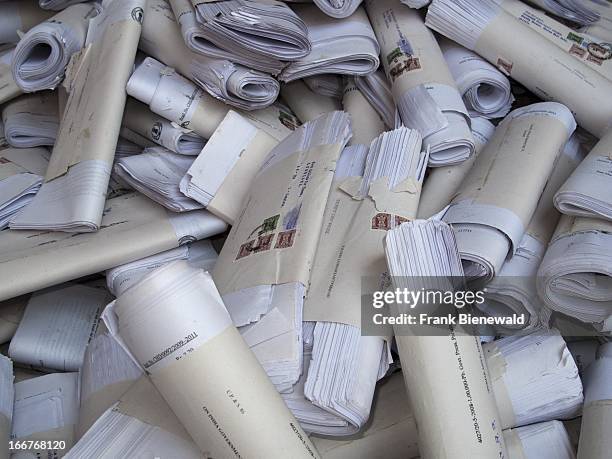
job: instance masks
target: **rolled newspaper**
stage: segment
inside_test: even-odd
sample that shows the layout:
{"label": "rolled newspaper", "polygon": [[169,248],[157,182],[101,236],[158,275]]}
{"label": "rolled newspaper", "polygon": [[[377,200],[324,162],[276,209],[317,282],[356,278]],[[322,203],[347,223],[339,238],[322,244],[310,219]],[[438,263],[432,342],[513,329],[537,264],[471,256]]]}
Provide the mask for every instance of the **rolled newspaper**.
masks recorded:
{"label": "rolled newspaper", "polygon": [[469,129],[469,118],[467,110],[434,36],[426,27],[418,12],[410,9],[393,0],[366,1],[366,8],[381,47],[385,72],[392,85],[392,93],[404,124],[421,132],[424,144],[430,148],[430,166],[434,167],[460,163],[468,159],[474,152],[474,142]]}
{"label": "rolled newspaper", "polygon": [[585,388],[585,397],[582,415],[582,421],[578,451],[578,459],[603,459],[608,456],[612,446],[612,440],[607,433],[607,427],[612,421],[612,392],[610,381],[612,374],[612,344],[606,343],[600,346],[596,360],[587,367],[583,380]]}
{"label": "rolled newspaper", "polygon": [[52,16],[52,12],[46,11],[40,8],[36,0],[14,0],[0,2],[0,44],[5,43],[18,43],[20,39],[19,31],[25,33],[33,27]]}
{"label": "rolled newspaper", "polygon": [[336,18],[346,18],[350,16],[359,6],[363,0],[314,0],[314,2],[319,8],[322,11],[329,16]]}
{"label": "rolled newspaper", "polygon": [[504,72],[521,83],[535,94],[545,100],[552,100],[565,104],[575,115],[578,124],[594,135],[601,136],[612,126],[612,81],[578,60],[533,29],[505,11],[492,0],[434,0],[428,10],[426,21],[428,26],[465,47],[474,51]]}
{"label": "rolled newspaper", "polygon": [[384,72],[380,69],[375,72],[366,76],[354,77],[354,83],[359,89],[370,103],[374,107],[389,129],[400,127],[402,123],[393,96],[389,82]]}
{"label": "rolled newspaper", "polygon": [[5,134],[8,144],[16,148],[31,148],[41,146],[54,146],[59,128],[59,116],[57,94],[50,91],[45,91],[22,96],[4,105],[2,112],[2,119],[4,126]]}
{"label": "rolled newspaper", "polygon": [[535,104],[517,109],[510,113],[497,128],[492,138],[476,160],[460,187],[444,217],[444,221],[452,223],[456,233],[458,246],[466,267],[466,276],[490,279],[499,272],[509,252],[514,255],[536,208],[540,196],[555,163],[557,155],[575,129],[576,125],[571,112],[561,104],[549,102]]}
{"label": "rolled newspaper", "polygon": [[566,428],[562,422],[554,420],[511,429],[507,429],[503,431],[504,438],[510,459],[538,459],[546,457],[561,459],[575,459],[574,449],[572,445]]}
{"label": "rolled newspaper", "polygon": [[[396,330],[396,338],[406,386],[418,429],[419,450],[422,458],[450,458],[505,457],[506,451],[501,432],[501,423],[491,386],[488,372],[483,363],[484,357],[479,338],[455,330],[452,325],[443,336],[428,336],[427,332],[416,334],[414,330],[405,330],[404,337]],[[385,239],[385,249],[389,271],[395,288],[406,288],[412,291],[419,282],[414,276],[433,276],[438,279],[447,279],[451,276],[462,276],[463,272],[452,229],[443,222],[432,220],[416,220],[389,231]],[[417,258],[421,263],[413,263],[409,261]]]}
{"label": "rolled newspaper", "polygon": [[[239,455],[243,457],[271,457],[280,453],[284,457],[318,457],[316,450],[293,416],[234,326],[210,275],[191,267],[184,261],[177,261],[151,272],[137,284],[118,297],[113,308],[117,318],[118,332],[139,363],[145,368],[153,383],[203,452],[218,457]],[[182,304],[178,317],[176,306]],[[151,341],[152,332],[157,338]]]}
{"label": "rolled newspaper", "polygon": [[281,90],[281,95],[283,99],[303,124],[313,120],[326,113],[335,111],[341,109],[341,105],[337,99],[328,96],[324,96],[315,93],[301,80],[297,80],[282,85]]}
{"label": "rolled newspaper", "polygon": [[37,25],[28,31],[19,42],[15,50],[12,61],[12,72],[16,83],[25,92],[33,92],[45,89],[54,89],[61,83],[66,68],[73,54],[81,50],[85,44],[90,19],[100,13],[100,8],[97,4],[84,3],[71,6],[60,12],[48,20]]}
{"label": "rolled newspaper", "polygon": [[304,78],[304,81],[311,90],[317,94],[338,99],[342,99],[342,97],[344,86],[344,81],[342,75],[330,74],[320,74]]}
{"label": "rolled newspaper", "polygon": [[598,218],[612,221],[612,128],[595,146],[587,156],[554,195],[553,201],[555,206],[561,213],[572,216]]}
{"label": "rolled newspaper", "polygon": [[368,145],[386,129],[385,125],[378,112],[370,103],[366,98],[362,92],[356,85],[354,79],[348,78],[346,82],[342,103],[344,110],[350,115],[353,132],[353,136],[349,142],[349,145]]}

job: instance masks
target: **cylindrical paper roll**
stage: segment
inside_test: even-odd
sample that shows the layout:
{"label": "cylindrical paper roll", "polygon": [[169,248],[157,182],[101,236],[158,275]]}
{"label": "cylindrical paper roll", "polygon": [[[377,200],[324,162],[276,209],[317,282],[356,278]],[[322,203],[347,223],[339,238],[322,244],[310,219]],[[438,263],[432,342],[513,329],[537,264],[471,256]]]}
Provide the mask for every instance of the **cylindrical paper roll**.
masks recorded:
{"label": "cylindrical paper roll", "polygon": [[284,84],[281,89],[281,96],[287,104],[300,120],[303,123],[313,120],[325,113],[341,110],[341,105],[337,99],[320,95],[315,93],[307,87],[304,81],[297,80],[292,82]]}
{"label": "cylindrical paper roll", "polygon": [[115,306],[120,334],[136,358],[150,374],[152,381],[203,452],[216,457],[281,457],[285,458],[318,457],[316,450],[291,413],[233,324],[210,275],[190,267],[185,261],[176,261],[152,272],[118,298]]}
{"label": "cylindrical paper roll", "polygon": [[349,142],[349,145],[361,144],[368,145],[377,137],[386,130],[385,125],[375,109],[373,108],[354,83],[352,79],[348,79],[344,91],[342,102],[344,110],[348,112],[351,118],[351,124],[353,136]]}

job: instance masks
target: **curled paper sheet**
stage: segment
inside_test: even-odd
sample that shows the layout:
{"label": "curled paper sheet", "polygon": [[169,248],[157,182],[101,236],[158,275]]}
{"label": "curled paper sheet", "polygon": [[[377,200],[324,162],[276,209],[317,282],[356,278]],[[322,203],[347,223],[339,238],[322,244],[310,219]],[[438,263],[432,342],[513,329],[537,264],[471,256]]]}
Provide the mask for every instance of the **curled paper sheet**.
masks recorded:
{"label": "curled paper sheet", "polygon": [[[175,261],[148,274],[137,284],[118,297],[113,308],[117,318],[118,332],[134,356],[150,375],[152,381],[203,453],[216,457],[224,457],[238,454],[243,457],[269,457],[282,452],[283,457],[318,457],[316,450],[293,416],[234,326],[209,273],[189,267],[185,261]],[[180,315],[176,315],[177,300],[182,306]],[[194,403],[203,408],[193,411]],[[183,378],[187,373],[196,379]],[[217,423],[209,422],[211,415]],[[223,425],[223,432],[219,431],[218,425]],[[158,337],[151,341],[151,333]]]}
{"label": "curled paper sheet", "polygon": [[338,100],[329,96],[324,96],[313,92],[302,80],[297,80],[282,85],[281,92],[282,98],[296,115],[303,124],[313,120],[324,114],[341,109],[341,105]]}
{"label": "curled paper sheet", "polygon": [[344,84],[342,76],[333,74],[320,74],[304,78],[304,83],[315,93],[324,96],[331,97],[337,99],[342,99]]}
{"label": "curled paper sheet", "polygon": [[391,83],[393,97],[399,110],[403,124],[410,128],[419,130],[423,137],[423,143],[430,148],[429,166],[435,167],[461,163],[473,155],[475,147],[469,126],[469,118],[467,110],[433,33],[427,29],[418,11],[410,9],[395,0],[366,0],[366,7],[381,48],[382,60],[386,75]]}
{"label": "curled paper sheet", "polygon": [[540,265],[537,278],[537,287],[539,296],[549,308],[590,324],[603,324],[612,315],[611,298],[609,290],[611,272],[610,247],[612,247],[612,222],[579,217],[563,216],[560,221]]}
{"label": "curled paper sheet", "polygon": [[203,208],[203,205],[184,195],[179,191],[179,183],[194,161],[194,157],[176,154],[162,147],[152,147],[144,150],[142,154],[119,159],[113,168],[118,175],[136,190],[174,212],[184,212]]}
{"label": "curled paper sheet", "polygon": [[66,68],[72,55],[81,50],[85,43],[90,19],[99,13],[100,7],[96,4],[83,3],[69,7],[46,21],[39,24],[28,31],[19,42],[14,53],[12,63],[12,72],[17,85],[25,92],[33,92],[45,89],[54,89],[61,83]]}
{"label": "curled paper sheet", "polygon": [[20,39],[19,31],[25,33],[33,27],[51,17],[53,13],[40,8],[36,0],[12,0],[10,1],[4,1],[0,2],[0,43],[17,43]]}
{"label": "curled paper sheet", "polygon": [[359,89],[370,103],[374,107],[389,129],[398,127],[402,124],[395,104],[389,83],[383,71],[378,70],[372,74],[360,77],[354,77],[354,83]]}
{"label": "curled paper sheet", "polygon": [[490,279],[500,270],[509,252],[514,255],[536,208],[540,196],[554,166],[557,155],[576,127],[572,114],[564,105],[545,101],[512,111],[497,128],[492,138],[479,155],[460,187],[444,217],[444,221],[452,224],[457,236],[457,242],[466,270],[466,276]]}
{"label": "curled paper sheet", "polygon": [[595,136],[601,136],[611,127],[612,111],[612,81],[585,64],[533,29],[505,11],[492,0],[434,0],[428,9],[426,24],[433,29],[465,47],[474,51],[537,95],[545,100],[553,100],[564,104],[573,112],[579,125]]}
{"label": "curled paper sheet", "polygon": [[596,360],[587,367],[584,375],[585,397],[582,415],[582,421],[578,451],[578,459],[603,459],[608,455],[612,446],[612,440],[607,433],[607,428],[612,420],[612,391],[610,385],[610,379],[612,375],[612,344],[606,343],[600,346]]}
{"label": "curled paper sheet", "polygon": [[431,169],[425,181],[421,195],[417,217],[419,218],[426,219],[443,210],[452,200],[464,179],[471,169],[478,155],[483,149],[493,135],[495,128],[493,124],[484,118],[479,117],[471,119],[471,128],[473,137],[475,141],[475,155],[469,159],[458,165],[446,166]]}
{"label": "curled paper sheet", "polygon": [[314,2],[322,12],[334,18],[344,18],[348,17],[355,12],[363,0],[314,0]]}
{"label": "curled paper sheet", "polygon": [[11,64],[14,48],[3,51],[0,51],[0,104],[4,103],[16,97],[22,93],[22,91],[14,80],[11,69]]}
{"label": "curled paper sheet", "polygon": [[279,79],[286,82],[314,75],[332,73],[336,74],[365,75],[372,73],[378,68],[380,49],[371,25],[363,8],[359,8],[347,18],[340,21],[325,15],[319,9],[312,5],[296,5],[294,9],[307,25],[312,46],[310,53],[288,65],[280,75]]}
{"label": "curled paper sheet", "polygon": [[[454,327],[449,327],[448,335],[438,336],[396,336],[406,386],[418,429],[419,450],[422,457],[443,458],[506,457],[506,450],[501,433],[501,421],[490,384],[488,370],[481,364],[484,358],[479,339],[462,333],[455,333]],[[412,276],[462,276],[463,272],[452,229],[443,222],[432,220],[418,220],[401,225],[388,232],[385,241],[385,250],[390,274],[394,280],[394,287],[414,290],[419,282],[413,283]],[[416,257],[421,261],[417,264],[410,262]]]}
{"label": "curled paper sheet", "polygon": [[54,146],[59,127],[59,116],[57,94],[50,91],[45,91],[22,96],[4,105],[2,112],[2,119],[4,126],[7,143],[13,147],[20,148],[31,148],[41,146]]}
{"label": "curled paper sheet", "polygon": [[125,89],[134,60],[141,28],[143,0],[114,0],[106,3],[102,12],[91,21],[85,48],[73,56],[66,85],[69,89],[69,96],[43,185],[33,201],[12,223],[15,229],[42,229],[71,232],[97,231],[100,227],[116,144],[119,134],[126,97]]}
{"label": "curled paper sheet", "polygon": [[514,98],[511,92],[510,82],[507,77],[492,65],[475,53],[449,40],[442,38],[438,40],[445,59],[466,105],[471,117],[480,116],[491,119],[504,117],[510,111]]}
{"label": "curled paper sheet", "polygon": [[[4,231],[0,233],[0,275],[5,281],[0,284],[0,299],[2,300],[95,273],[176,247],[187,242],[202,239],[226,230],[227,226],[223,221],[203,210],[177,214],[168,212],[162,207],[139,193],[132,192],[107,200],[100,230],[96,233],[72,235],[68,233],[41,231]],[[61,264],[56,263],[58,259],[62,260]],[[146,239],[141,236],[147,234]]]}
{"label": "curled paper sheet", "polygon": [[490,316],[524,315],[526,319],[524,325],[513,328],[516,333],[520,327],[521,334],[542,327],[547,327],[550,317],[550,311],[537,296],[536,285],[537,271],[545,252],[549,241],[559,220],[560,214],[554,209],[552,196],[559,187],[582,160],[584,152],[574,134],[568,141],[557,158],[554,168],[539,199],[538,204],[515,253],[504,264],[498,275],[486,286],[485,294],[486,302],[476,307]]}
{"label": "curled paper sheet", "polygon": [[368,145],[377,137],[387,129],[377,110],[373,107],[360,89],[356,85],[354,79],[348,78],[344,90],[342,101],[343,108],[350,116],[353,135],[348,145]]}
{"label": "curled paper sheet", "polygon": [[538,459],[545,458],[568,459],[575,459],[575,454],[567,431],[563,423],[556,420],[534,424],[513,429],[508,429],[503,431],[504,438],[510,459]]}
{"label": "curled paper sheet", "polygon": [[113,295],[118,296],[130,287],[138,282],[144,275],[160,266],[164,265],[176,260],[186,260],[190,266],[207,271],[212,270],[218,257],[217,253],[209,240],[201,240],[173,249],[119,266],[113,268],[107,271],[106,275],[107,281],[107,286]]}
{"label": "curled paper sheet", "polygon": [[40,188],[47,167],[50,154],[45,148],[33,148],[23,149],[9,148],[0,151],[0,229],[6,228],[17,213],[31,201]]}
{"label": "curled paper sheet", "polygon": [[569,351],[563,338],[555,329],[546,332],[541,331],[525,336],[510,336],[482,345],[503,429],[552,420],[570,419],[579,415],[583,401],[583,390],[577,367]]}
{"label": "curled paper sheet", "polygon": [[132,98],[128,98],[123,119],[123,127],[144,137],[150,141],[160,145],[176,153],[186,155],[198,155],[201,151],[205,143],[204,139],[191,131],[170,122],[170,121],[151,112],[147,106]]}
{"label": "curled paper sheet", "polygon": [[0,439],[4,442],[0,448],[0,457],[4,459],[8,459],[11,455],[9,448],[9,441],[11,438],[11,425],[13,416],[14,398],[14,389],[13,382],[14,378],[13,373],[13,363],[9,358],[2,355],[0,358]]}
{"label": "curled paper sheet", "polygon": [[598,218],[612,221],[612,128],[596,145],[558,190],[554,196],[554,205],[561,213],[572,216]]}

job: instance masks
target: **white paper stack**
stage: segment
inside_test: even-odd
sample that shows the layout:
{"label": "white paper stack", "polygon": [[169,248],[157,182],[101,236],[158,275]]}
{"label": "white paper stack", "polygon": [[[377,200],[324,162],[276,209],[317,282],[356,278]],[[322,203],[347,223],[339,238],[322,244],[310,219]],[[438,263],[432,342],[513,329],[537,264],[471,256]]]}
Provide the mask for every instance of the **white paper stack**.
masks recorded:
{"label": "white paper stack", "polygon": [[339,19],[348,17],[355,12],[363,0],[314,0],[314,2],[320,9],[322,11],[329,16]]}
{"label": "white paper stack", "polygon": [[281,69],[284,61],[292,61],[305,57],[311,50],[311,33],[302,19],[285,4],[278,1],[257,2],[249,0],[228,0],[220,2],[194,2],[199,25],[198,40],[190,40],[197,52],[207,56],[227,59],[244,65],[250,68],[259,69],[275,74]]}
{"label": "white paper stack", "polygon": [[561,187],[554,196],[554,205],[561,213],[573,216],[597,218],[612,220],[612,130],[610,130],[597,144]]}
{"label": "white paper stack", "polygon": [[55,142],[59,127],[59,115],[56,93],[45,91],[22,96],[4,105],[2,115],[6,139],[9,145],[18,148],[28,148],[40,146],[52,146]]}
{"label": "white paper stack", "polygon": [[123,394],[143,375],[143,371],[125,351],[121,345],[109,333],[103,333],[96,336],[89,344],[86,349],[82,366],[80,370],[80,401],[79,418],[76,436],[81,437],[104,412],[118,401]]}
{"label": "white paper stack", "polygon": [[113,168],[117,174],[135,189],[172,211],[177,212],[183,212],[203,208],[203,205],[183,195],[179,190],[179,183],[194,161],[194,157],[174,153],[162,147],[152,147],[144,150],[142,154],[119,159]]}
{"label": "white paper stack", "polygon": [[448,39],[440,38],[439,42],[442,52],[465,103],[471,117],[480,116],[490,119],[503,117],[510,111],[514,98],[511,92],[511,87],[508,78],[491,64],[473,52]]}
{"label": "white paper stack", "polygon": [[543,422],[516,428],[504,430],[503,435],[508,451],[508,459],[575,459],[576,456],[567,431],[563,423],[554,419],[553,421]]}
{"label": "white paper stack", "polygon": [[304,83],[315,93],[320,95],[337,99],[341,99],[342,97],[344,86],[344,82],[342,76],[333,74],[320,74],[304,78]]}
{"label": "white paper stack", "polygon": [[517,249],[536,208],[541,194],[553,168],[559,152],[577,126],[571,113],[563,104],[544,102],[522,107],[511,112],[497,128],[493,137],[478,157],[459,188],[449,209],[444,216],[444,221],[453,224],[467,277],[490,279],[499,272],[509,252],[513,254]]}
{"label": "white paper stack", "polygon": [[209,240],[202,240],[138,260],[119,266],[113,268],[107,271],[106,275],[108,288],[113,295],[118,296],[137,282],[149,272],[163,265],[176,260],[186,260],[191,266],[210,272],[213,268],[218,256]]}
{"label": "white paper stack", "polygon": [[50,154],[45,148],[40,148],[23,149],[9,148],[0,151],[0,229],[6,228],[17,213],[30,202],[40,188],[49,160]]}
{"label": "white paper stack", "polygon": [[383,58],[382,62],[387,76],[391,83],[393,95],[404,125],[410,128],[420,130],[425,145],[430,147],[430,166],[435,167],[461,163],[473,155],[475,147],[469,126],[469,115],[434,35],[425,25],[419,12],[408,8],[395,0],[366,0],[366,7],[380,45]]}
{"label": "white paper stack", "polygon": [[583,401],[583,390],[577,367],[569,351],[563,338],[558,331],[554,330],[542,331],[524,336],[509,336],[483,345],[483,349],[501,419],[503,428],[517,427],[544,421],[569,419],[579,415]]}
{"label": "white paper stack", "polygon": [[290,81],[309,76],[329,73],[355,75],[365,75],[373,73],[379,67],[379,57],[380,49],[373,30],[364,9],[359,8],[347,18],[339,20],[330,17],[321,12],[318,8],[312,5],[296,5],[294,9],[307,25],[309,38],[312,43],[312,50],[305,56],[293,61],[290,65],[285,68],[279,77],[283,81]]}
{"label": "white paper stack", "polygon": [[382,69],[368,75],[354,78],[354,82],[369,102],[377,111],[389,129],[396,128],[401,125],[401,120],[388,81]]}
{"label": "white paper stack", "polygon": [[[132,98],[128,98],[123,120],[123,128],[131,132],[148,140],[146,147],[156,144],[160,145],[176,153],[186,155],[198,155],[202,149],[205,143],[204,139],[191,131],[172,123],[165,118],[158,116],[151,112],[147,106]],[[115,158],[119,157],[116,151]],[[121,135],[125,135],[124,129]]]}
{"label": "white paper stack", "polygon": [[79,402],[78,385],[78,373],[55,373],[22,381],[15,384],[15,396],[12,429],[12,438],[16,440],[48,440],[53,445],[54,441],[64,442],[65,449],[45,449],[36,451],[37,456],[32,449],[27,453],[34,457],[61,457],[72,447],[75,437],[74,429],[77,422]]}
{"label": "white paper stack", "polygon": [[14,398],[15,395],[13,381],[14,381],[13,364],[11,360],[3,355],[0,355],[0,438],[4,443],[0,450],[1,454],[8,458],[10,453],[9,452],[8,443],[10,439],[13,414]]}
{"label": "white paper stack", "polygon": [[102,308],[108,302],[109,296],[105,290],[79,285],[70,285],[47,290],[33,295],[28,303],[22,319],[9,347],[9,355],[15,362],[36,368],[53,369],[63,371],[77,371],[82,365],[85,348],[94,335]]}
{"label": "white paper stack", "polygon": [[56,88],[61,82],[64,76],[64,72],[72,55],[81,50],[85,43],[90,18],[96,16],[101,9],[94,3],[84,3],[77,5],[71,6],[44,22],[30,29],[19,42],[14,53],[12,63],[12,70],[14,78],[19,87],[26,92],[31,92]]}
{"label": "white paper stack", "polygon": [[612,294],[610,290],[612,283],[612,264],[610,258],[612,243],[612,223],[607,221],[576,217],[562,216],[545,254],[538,271],[537,286],[539,296],[549,308],[590,324],[595,324],[608,330],[612,330],[611,318],[612,314]]}

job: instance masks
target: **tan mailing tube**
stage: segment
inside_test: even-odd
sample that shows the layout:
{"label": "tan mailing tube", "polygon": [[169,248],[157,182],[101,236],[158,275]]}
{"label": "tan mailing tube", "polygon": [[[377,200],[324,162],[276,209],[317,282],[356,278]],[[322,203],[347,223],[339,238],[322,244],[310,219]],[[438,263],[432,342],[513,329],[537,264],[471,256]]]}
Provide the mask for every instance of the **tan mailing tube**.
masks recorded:
{"label": "tan mailing tube", "polygon": [[210,275],[190,267],[185,261],[178,261],[153,271],[117,299],[114,309],[117,315],[120,334],[136,358],[150,374],[153,383],[203,452],[214,457],[275,457],[294,458],[319,457],[314,447],[293,416],[233,324]]}

